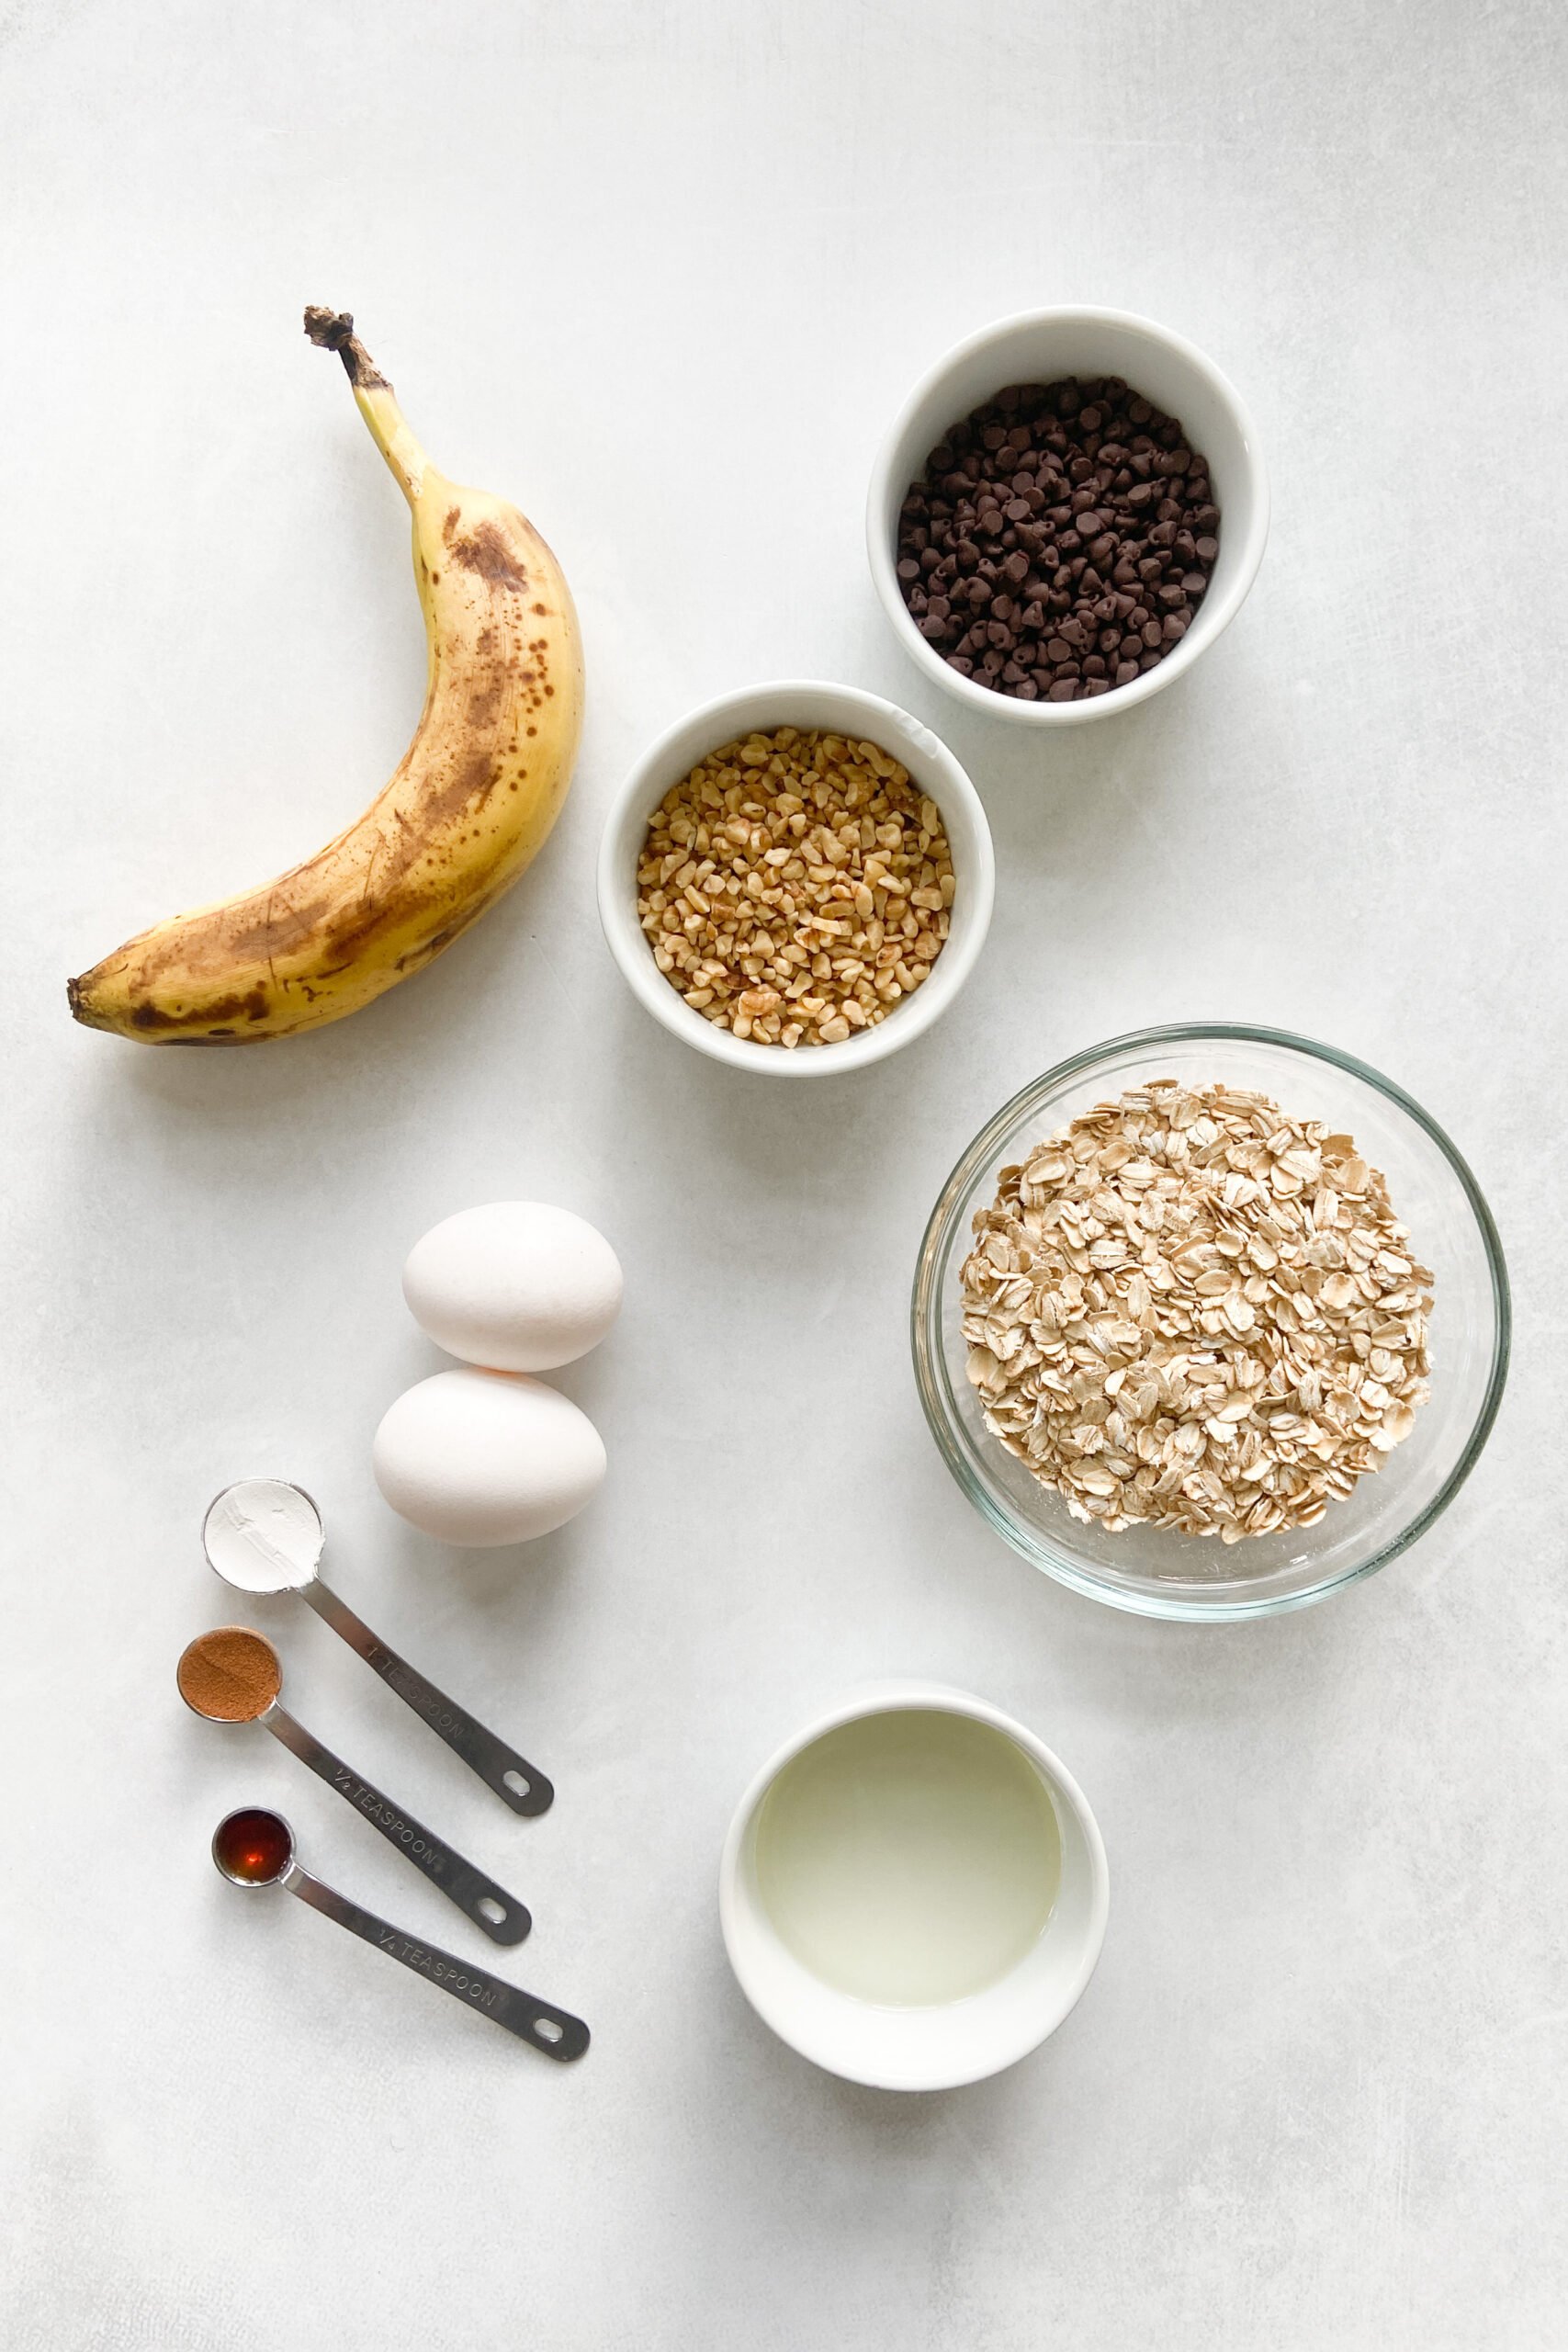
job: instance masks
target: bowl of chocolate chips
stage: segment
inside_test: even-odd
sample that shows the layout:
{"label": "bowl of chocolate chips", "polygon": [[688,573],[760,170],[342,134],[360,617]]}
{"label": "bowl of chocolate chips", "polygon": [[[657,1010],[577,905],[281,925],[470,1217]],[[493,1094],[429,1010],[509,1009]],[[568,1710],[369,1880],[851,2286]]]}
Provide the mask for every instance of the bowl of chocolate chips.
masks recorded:
{"label": "bowl of chocolate chips", "polygon": [[914,390],[893,426],[874,471],[866,514],[873,580],[897,634],[920,669],[964,704],[1027,725],[1073,723],[1131,706],[1180,676],[1233,619],[1255,579],[1268,533],[1269,491],[1254,427],[1234,387],[1206,356],[1176,333],[1123,311],[1086,308],[1038,311],[991,325],[952,350]]}

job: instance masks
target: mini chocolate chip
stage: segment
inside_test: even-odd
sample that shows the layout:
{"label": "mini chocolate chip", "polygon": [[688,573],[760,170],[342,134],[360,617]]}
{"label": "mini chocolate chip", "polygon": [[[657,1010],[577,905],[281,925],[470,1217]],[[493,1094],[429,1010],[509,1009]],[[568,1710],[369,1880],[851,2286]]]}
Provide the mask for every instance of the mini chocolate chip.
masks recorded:
{"label": "mini chocolate chip", "polygon": [[1208,469],[1173,420],[1113,376],[1008,387],[952,426],[903,500],[894,550],[897,574],[913,621],[958,672],[998,692],[1062,700],[1109,688],[1108,666],[1146,668],[1171,648],[1204,592],[1218,541]]}

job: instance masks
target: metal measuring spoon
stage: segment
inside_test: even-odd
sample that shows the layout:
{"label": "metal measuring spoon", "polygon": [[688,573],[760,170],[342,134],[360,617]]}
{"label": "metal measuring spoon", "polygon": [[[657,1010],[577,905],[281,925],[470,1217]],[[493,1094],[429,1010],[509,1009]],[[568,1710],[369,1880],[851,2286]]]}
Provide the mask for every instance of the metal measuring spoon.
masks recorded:
{"label": "metal measuring spoon", "polygon": [[407,1935],[313,1878],[296,1860],[292,1829],[281,1815],[262,1808],[245,1808],[225,1816],[213,1836],[211,1849],[217,1869],[231,1883],[247,1888],[280,1885],[375,1947],[559,2063],[580,2058],[590,2043],[589,2029],[582,2020],[493,1977],[481,1969]]}
{"label": "metal measuring spoon", "polygon": [[378,1637],[324,1583],[317,1571],[326,1540],[321,1513],[304,1489],[279,1479],[243,1480],[222,1491],[209,1508],[203,1526],[203,1546],[209,1565],[224,1582],[251,1594],[296,1590],[513,1811],[525,1815],[539,1815],[552,1804],[554,1791],[549,1780],[450,1699]]}
{"label": "metal measuring spoon", "polygon": [[182,1654],[175,1675],[180,1693],[193,1711],[210,1722],[259,1723],[353,1806],[497,1944],[517,1944],[528,1934],[532,1924],[529,1910],[321,1745],[278,1703],[283,1673],[276,1652],[263,1635],[250,1628],[222,1627],[197,1638]]}

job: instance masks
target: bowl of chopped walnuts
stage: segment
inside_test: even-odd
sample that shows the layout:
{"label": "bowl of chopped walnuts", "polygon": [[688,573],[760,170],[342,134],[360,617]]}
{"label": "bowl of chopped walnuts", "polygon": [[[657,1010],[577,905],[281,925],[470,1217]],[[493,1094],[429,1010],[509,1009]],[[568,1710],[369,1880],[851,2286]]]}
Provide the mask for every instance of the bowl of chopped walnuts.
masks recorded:
{"label": "bowl of chopped walnuts", "polygon": [[790,1077],[831,1075],[879,1059],[919,1036],[953,1001],[976,963],[989,923],[994,892],[994,856],[984,808],[964,768],[942,742],[915,718],[878,696],[840,685],[795,680],[749,688],[702,706],[654,744],[623,784],[604,826],[598,864],[598,902],[606,941],[632,991],[653,1016],[690,1046],[733,1067]]}
{"label": "bowl of chopped walnuts", "polygon": [[975,1136],[942,1189],[921,1244],[911,1310],[916,1376],[927,1419],[950,1470],[978,1511],[1024,1556],[1073,1589],[1125,1610],[1165,1618],[1233,1620],[1308,1604],[1389,1563],[1435,1522],[1475,1464],[1499,1407],[1509,1356],[1510,1294],[1497,1230],[1470,1169],[1436,1122],[1391,1080],[1346,1054],[1280,1031],[1196,1023],[1144,1031],[1090,1048],[1025,1087]]}

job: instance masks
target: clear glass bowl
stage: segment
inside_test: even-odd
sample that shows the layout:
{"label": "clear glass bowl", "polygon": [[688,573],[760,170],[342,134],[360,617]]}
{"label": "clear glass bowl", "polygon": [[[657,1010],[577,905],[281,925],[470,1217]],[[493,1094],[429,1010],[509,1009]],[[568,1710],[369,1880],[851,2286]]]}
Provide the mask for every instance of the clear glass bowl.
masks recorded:
{"label": "clear glass bowl", "polygon": [[[1510,1306],[1506,1267],[1494,1220],[1466,1163],[1433,1119],[1390,1080],[1352,1057],[1291,1034],[1224,1023],[1154,1028],[1106,1042],[1058,1066],[1017,1093],[974,1138],[942,1190],[921,1243],[911,1307],[916,1375],[927,1419],[949,1468],[974,1506],[1026,1558],[1072,1589],[1129,1611],[1171,1619],[1232,1621],[1305,1605],[1379,1568],[1405,1550],[1438,1519],[1472,1468],[1495,1419],[1509,1361]],[[1353,1135],[1359,1154],[1386,1174],[1394,1212],[1409,1227],[1416,1258],[1434,1271],[1431,1393],[1409,1437],[1310,1530],[1283,1530],[1235,1544],[1141,1526],[1115,1533],[1074,1521],[1057,1492],[1043,1486],[984,1426],[979,1400],[966,1377],[958,1273],[972,1243],[972,1217],[994,1200],[998,1171],[1095,1104],[1156,1077],[1260,1090],[1292,1114]]]}

